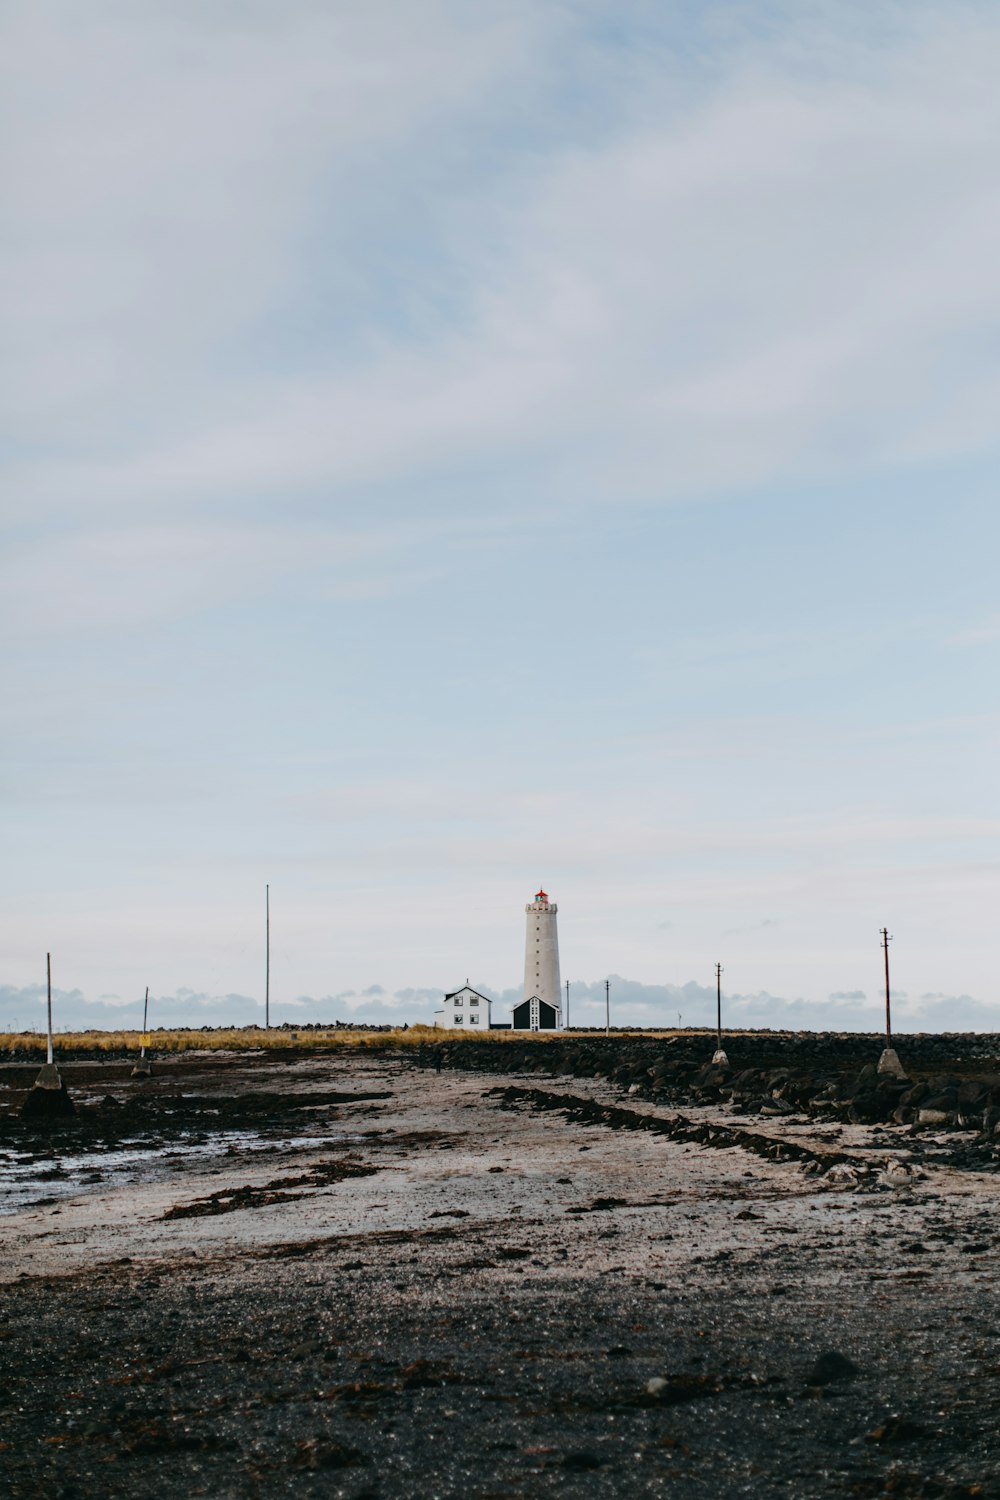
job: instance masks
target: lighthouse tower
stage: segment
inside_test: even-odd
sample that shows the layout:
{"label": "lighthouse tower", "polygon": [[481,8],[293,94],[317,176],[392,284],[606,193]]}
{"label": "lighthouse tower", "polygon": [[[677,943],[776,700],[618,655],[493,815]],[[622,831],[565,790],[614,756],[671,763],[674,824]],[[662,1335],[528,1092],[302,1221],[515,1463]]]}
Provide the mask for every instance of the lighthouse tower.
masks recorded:
{"label": "lighthouse tower", "polygon": [[527,919],[523,1000],[515,1007],[513,1029],[561,1029],[561,985],[556,918],[558,907],[541,889],[525,908]]}

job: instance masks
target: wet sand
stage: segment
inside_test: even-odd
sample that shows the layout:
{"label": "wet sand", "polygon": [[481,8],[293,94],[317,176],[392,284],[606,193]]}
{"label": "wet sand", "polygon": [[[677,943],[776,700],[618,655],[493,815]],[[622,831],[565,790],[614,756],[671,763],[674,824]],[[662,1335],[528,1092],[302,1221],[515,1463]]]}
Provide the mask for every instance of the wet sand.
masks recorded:
{"label": "wet sand", "polygon": [[[629,1099],[605,1080],[426,1071],[403,1057],[347,1053],[283,1058],[189,1057],[160,1068],[150,1086],[130,1083],[121,1069],[66,1071],[81,1100],[106,1098],[101,1125],[66,1131],[45,1161],[4,1121],[9,1212],[0,1217],[3,1379],[0,1389],[0,1486],[12,1495],[414,1496],[1000,1495],[1000,1314],[997,1297],[998,1177],[911,1152],[905,1131],[782,1120],[752,1122],[755,1137],[805,1148],[794,1161],[732,1142],[748,1126],[718,1106],[683,1111],[689,1124],[713,1126],[711,1143],[601,1122],[593,1104],[669,1122],[677,1112]],[[818,1173],[809,1163],[835,1152],[850,1164]]]}

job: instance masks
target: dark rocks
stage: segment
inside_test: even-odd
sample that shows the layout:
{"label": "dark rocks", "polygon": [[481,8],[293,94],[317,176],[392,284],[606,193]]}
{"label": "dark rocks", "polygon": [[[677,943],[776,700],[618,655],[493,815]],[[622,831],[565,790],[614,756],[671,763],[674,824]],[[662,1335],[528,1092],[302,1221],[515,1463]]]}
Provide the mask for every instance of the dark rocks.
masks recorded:
{"label": "dark rocks", "polygon": [[636,1398],[637,1404],[648,1405],[675,1405],[716,1395],[724,1388],[721,1378],[713,1374],[702,1375],[684,1372],[676,1375],[653,1377],[647,1382],[644,1394]]}
{"label": "dark rocks", "polygon": [[913,1440],[927,1435],[928,1429],[925,1425],[899,1414],[892,1414],[875,1428],[866,1434],[864,1439],[866,1443],[882,1443]]}
{"label": "dark rocks", "polygon": [[719,1088],[727,1083],[731,1075],[731,1071],[728,1065],[709,1063],[697,1073],[693,1081],[695,1086],[701,1088]]}
{"label": "dark rocks", "polygon": [[949,1113],[957,1107],[958,1091],[956,1087],[950,1086],[925,1098],[922,1102],[922,1108],[935,1111]]}
{"label": "dark rocks", "polygon": [[[446,1065],[488,1073],[521,1071],[555,1077],[610,1079],[626,1093],[673,1106],[694,1103],[727,1103],[734,1113],[777,1118],[802,1112],[815,1118],[853,1123],[976,1130],[991,1142],[1000,1134],[1000,1074],[994,1071],[972,1078],[940,1071],[918,1080],[879,1073],[874,1054],[877,1037],[822,1034],[741,1033],[726,1040],[734,1062],[724,1065],[706,1057],[706,1036],[682,1034],[668,1039],[631,1035],[603,1036],[573,1033],[529,1041],[515,1047],[469,1038],[447,1049]],[[1000,1037],[898,1037],[898,1046],[911,1073],[919,1066],[966,1066],[970,1056],[994,1059],[1000,1054]]]}
{"label": "dark rocks", "polygon": [[917,1122],[922,1125],[943,1126],[954,1123],[954,1114],[945,1109],[926,1106],[919,1109],[917,1116]]}
{"label": "dark rocks", "polygon": [[57,1087],[37,1085],[30,1090],[21,1107],[21,1118],[34,1124],[61,1122],[73,1117],[76,1113],[75,1105],[66,1088],[65,1082],[61,1080]]}
{"label": "dark rocks", "polygon": [[760,1114],[767,1116],[786,1116],[795,1112],[795,1107],[782,1097],[772,1096],[760,1105]]}
{"label": "dark rocks", "polygon": [[562,1468],[572,1472],[579,1472],[592,1471],[603,1467],[604,1460],[594,1452],[585,1450],[566,1453],[562,1461]]}
{"label": "dark rocks", "polygon": [[[667,1117],[635,1112],[581,1096],[511,1086],[490,1089],[485,1097],[497,1096],[501,1108],[519,1109],[526,1106],[540,1110],[553,1111],[584,1124],[601,1125],[614,1130],[636,1130],[654,1133],[676,1140],[721,1148],[737,1146],[767,1159],[799,1161],[807,1170],[828,1172],[832,1181],[838,1164],[845,1159],[842,1153],[825,1151],[793,1141],[778,1141],[766,1134],[756,1134],[729,1124],[693,1122],[682,1115]],[[857,1173],[852,1169],[849,1183],[857,1185]]]}
{"label": "dark rocks", "polygon": [[850,1358],[835,1350],[829,1350],[820,1355],[816,1360],[806,1378],[806,1384],[812,1386],[824,1386],[856,1378],[861,1373],[858,1367]]}
{"label": "dark rocks", "polygon": [[364,1455],[356,1447],[321,1438],[310,1438],[298,1443],[292,1462],[294,1467],[314,1471],[344,1468],[366,1462]]}

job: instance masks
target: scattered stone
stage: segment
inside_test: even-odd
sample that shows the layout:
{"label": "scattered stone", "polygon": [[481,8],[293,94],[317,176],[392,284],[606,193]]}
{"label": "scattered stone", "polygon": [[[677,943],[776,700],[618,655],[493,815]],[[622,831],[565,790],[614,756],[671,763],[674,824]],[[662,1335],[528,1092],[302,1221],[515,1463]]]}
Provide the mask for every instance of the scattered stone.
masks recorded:
{"label": "scattered stone", "polygon": [[294,1467],[313,1471],[342,1468],[366,1462],[363,1454],[357,1449],[348,1445],[320,1438],[312,1438],[302,1441],[297,1445],[292,1462]]}
{"label": "scattered stone", "polygon": [[76,1113],[75,1106],[57,1069],[50,1063],[41,1069],[34,1085],[25,1099],[20,1112],[22,1119],[35,1123],[45,1123],[63,1120],[73,1117]]}
{"label": "scattered stone", "polygon": [[577,1472],[592,1471],[603,1467],[604,1460],[591,1451],[582,1450],[567,1453],[562,1460],[562,1467],[570,1471]]}
{"label": "scattered stone", "polygon": [[897,1159],[889,1158],[878,1178],[879,1185],[894,1189],[911,1189],[915,1179],[918,1175],[913,1168]]}
{"label": "scattered stone", "polygon": [[863,1174],[858,1167],[849,1163],[843,1162],[834,1164],[825,1175],[825,1183],[830,1186],[854,1188],[860,1185]]}
{"label": "scattered stone", "polygon": [[723,1381],[717,1376],[684,1373],[667,1377],[653,1377],[646,1384],[644,1396],[639,1399],[640,1405],[671,1405],[719,1394],[723,1387]]}
{"label": "scattered stone", "polygon": [[865,1435],[864,1442],[869,1443],[877,1443],[912,1440],[927,1435],[928,1430],[925,1425],[911,1420],[899,1414],[893,1414],[878,1426]]}
{"label": "scattered stone", "polygon": [[856,1378],[860,1373],[858,1366],[848,1357],[835,1350],[829,1350],[821,1354],[816,1360],[806,1378],[806,1385],[822,1386]]}

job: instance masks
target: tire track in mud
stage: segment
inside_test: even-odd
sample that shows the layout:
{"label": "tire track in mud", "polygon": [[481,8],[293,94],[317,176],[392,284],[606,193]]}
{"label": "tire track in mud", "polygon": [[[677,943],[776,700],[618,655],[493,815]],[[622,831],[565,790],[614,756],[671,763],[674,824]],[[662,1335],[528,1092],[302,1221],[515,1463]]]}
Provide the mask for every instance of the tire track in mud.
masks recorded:
{"label": "tire track in mud", "polygon": [[667,1117],[642,1113],[575,1095],[551,1092],[535,1088],[508,1086],[487,1090],[484,1098],[497,1098],[501,1109],[514,1109],[523,1104],[537,1110],[559,1113],[569,1120],[586,1125],[598,1125],[617,1130],[642,1130],[674,1140],[721,1149],[740,1148],[773,1162],[800,1162],[808,1172],[825,1174],[831,1167],[846,1164],[867,1175],[871,1166],[864,1158],[839,1150],[826,1151],[791,1141],[781,1141],[737,1127],[713,1122],[695,1123],[681,1114]]}
{"label": "tire track in mud", "polygon": [[380,1168],[351,1160],[318,1163],[303,1174],[275,1179],[265,1184],[225,1188],[189,1202],[175,1205],[161,1215],[162,1221],[211,1216],[300,1200],[324,1187],[347,1179],[375,1175]]}

